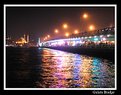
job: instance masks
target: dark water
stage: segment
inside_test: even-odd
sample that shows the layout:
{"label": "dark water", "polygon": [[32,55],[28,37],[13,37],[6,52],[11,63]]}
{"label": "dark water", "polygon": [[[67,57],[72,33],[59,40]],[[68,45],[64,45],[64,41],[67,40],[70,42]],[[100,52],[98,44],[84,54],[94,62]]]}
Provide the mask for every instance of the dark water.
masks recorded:
{"label": "dark water", "polygon": [[26,48],[5,48],[7,49],[6,52],[7,52],[6,57],[6,87],[9,88],[114,88],[115,80],[114,72],[114,63],[108,60],[96,58],[97,57],[91,57],[83,55],[75,54],[61,51],[57,50],[50,49]]}

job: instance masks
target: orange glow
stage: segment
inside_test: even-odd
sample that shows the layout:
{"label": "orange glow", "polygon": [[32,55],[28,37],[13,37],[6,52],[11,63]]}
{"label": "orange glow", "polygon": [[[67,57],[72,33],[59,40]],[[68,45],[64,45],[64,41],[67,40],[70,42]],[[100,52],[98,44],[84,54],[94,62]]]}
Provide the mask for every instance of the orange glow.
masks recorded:
{"label": "orange glow", "polygon": [[84,13],[83,16],[84,19],[87,19],[88,18],[88,14],[86,13]]}
{"label": "orange glow", "polygon": [[58,33],[59,32],[58,29],[55,29],[55,33]]}
{"label": "orange glow", "polygon": [[80,31],[76,30],[75,29],[74,34],[78,34],[79,32]]}
{"label": "orange glow", "polygon": [[47,40],[47,37],[45,37],[44,40]]}
{"label": "orange glow", "polygon": [[90,25],[89,28],[90,32],[91,31],[95,30],[95,26],[94,25]]}
{"label": "orange glow", "polygon": [[16,44],[24,44],[28,42],[24,39],[26,38],[21,37],[17,42],[16,40]]}
{"label": "orange glow", "polygon": [[69,33],[65,33],[65,36],[68,37],[69,35]]}
{"label": "orange glow", "polygon": [[93,60],[92,57],[88,58],[84,57],[82,57],[83,61],[82,59],[82,64],[80,70],[80,72],[83,72],[81,73],[82,79],[82,84],[83,82],[82,87],[85,88],[86,88],[90,86],[92,80],[91,79],[92,76],[91,71],[93,67],[92,64]]}
{"label": "orange glow", "polygon": [[67,24],[63,24],[63,28],[66,29],[68,28],[68,25]]}
{"label": "orange glow", "polygon": [[51,35],[47,35],[48,39],[50,36]]}

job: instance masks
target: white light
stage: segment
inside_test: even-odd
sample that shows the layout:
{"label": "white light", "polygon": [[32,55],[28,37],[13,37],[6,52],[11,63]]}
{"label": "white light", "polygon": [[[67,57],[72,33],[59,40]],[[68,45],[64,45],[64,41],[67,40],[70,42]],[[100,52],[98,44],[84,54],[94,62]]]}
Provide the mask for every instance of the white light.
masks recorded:
{"label": "white light", "polygon": [[96,38],[98,36],[93,36]]}
{"label": "white light", "polygon": [[110,37],[112,35],[108,34],[107,37]]}
{"label": "white light", "polygon": [[105,39],[107,38],[102,38],[103,41],[107,40]]}
{"label": "white light", "polygon": [[100,35],[101,39],[103,36],[104,35]]}
{"label": "white light", "polygon": [[98,41],[98,38],[94,38],[94,41]]}

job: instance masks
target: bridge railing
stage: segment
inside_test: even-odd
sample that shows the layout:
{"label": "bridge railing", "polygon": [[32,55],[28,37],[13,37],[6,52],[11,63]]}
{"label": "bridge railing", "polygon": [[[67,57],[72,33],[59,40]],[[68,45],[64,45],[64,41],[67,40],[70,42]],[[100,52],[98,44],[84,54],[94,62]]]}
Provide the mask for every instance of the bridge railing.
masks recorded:
{"label": "bridge railing", "polygon": [[70,38],[64,39],[52,40],[41,43],[41,46],[50,47],[61,47],[59,46],[63,47],[61,46],[65,47],[63,46],[68,47],[83,47],[87,48],[85,47],[92,48],[114,48],[115,44],[115,39],[114,35],[110,34],[106,35],[102,35],[94,36],[82,37]]}

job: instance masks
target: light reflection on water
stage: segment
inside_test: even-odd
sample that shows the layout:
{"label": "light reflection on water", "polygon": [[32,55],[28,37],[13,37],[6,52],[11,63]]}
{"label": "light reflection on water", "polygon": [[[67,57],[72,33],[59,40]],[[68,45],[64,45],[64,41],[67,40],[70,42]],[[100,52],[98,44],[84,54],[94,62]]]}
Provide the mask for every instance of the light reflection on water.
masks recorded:
{"label": "light reflection on water", "polygon": [[41,67],[42,71],[40,74],[40,76],[41,80],[36,82],[36,86],[38,87],[47,88],[114,88],[114,63],[113,65],[110,61],[93,57],[86,56],[77,54],[69,53],[57,50],[49,49],[43,49],[43,51],[41,55],[42,59],[42,64],[40,64],[40,69]]}

